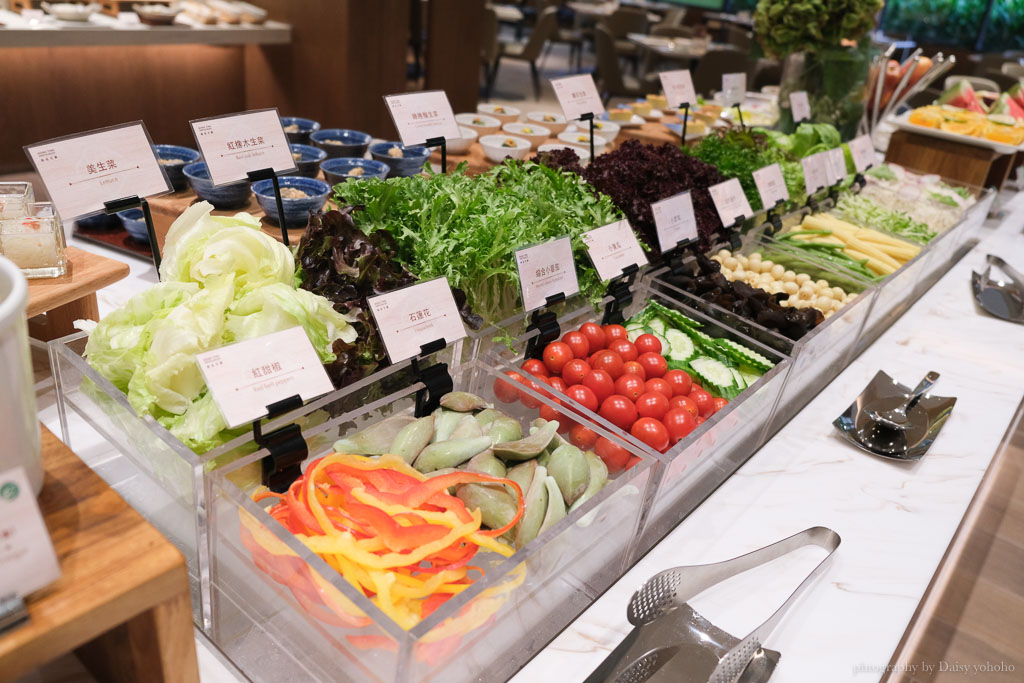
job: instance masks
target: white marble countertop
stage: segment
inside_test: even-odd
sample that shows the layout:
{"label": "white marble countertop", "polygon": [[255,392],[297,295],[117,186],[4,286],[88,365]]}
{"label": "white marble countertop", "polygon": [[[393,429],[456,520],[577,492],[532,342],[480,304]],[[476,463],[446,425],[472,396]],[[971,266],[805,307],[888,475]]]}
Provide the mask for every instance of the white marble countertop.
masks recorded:
{"label": "white marble countertop", "polygon": [[[876,681],[888,663],[989,464],[1024,391],[1024,328],[988,316],[976,308],[970,293],[969,270],[983,268],[985,252],[1024,255],[1024,196],[1021,192],[1007,201],[1005,219],[990,223],[978,245],[738,471],[513,679],[518,683],[557,680],[563,683],[584,680],[630,629],[624,612],[631,593],[652,574],[673,566],[729,559],[815,525],[829,526],[843,539],[831,564],[766,643],[783,654],[772,681]],[[911,386],[930,369],[942,373],[935,393],[958,396],[957,406],[928,455],[917,463],[886,462],[855,450],[837,437],[830,422],[851,402],[880,368]],[[824,553],[810,548],[709,591],[693,605],[713,623],[741,637],[772,613]],[[100,313],[105,314],[156,281],[155,270],[148,264],[72,238],[77,247],[131,263],[130,276],[99,292]],[[90,461],[113,448],[72,415],[70,446]],[[200,640],[200,669],[203,682],[239,680]],[[58,435],[60,430],[52,394],[40,397],[40,419]]]}
{"label": "white marble countertop", "polygon": [[[1024,194],[1017,194],[1005,207],[1007,216],[907,312],[742,467],[512,680],[519,683],[553,679],[565,683],[584,680],[631,629],[624,614],[631,594],[651,575],[673,566],[714,562],[735,557],[815,525],[831,527],[843,541],[825,572],[795,606],[765,644],[783,653],[772,682],[870,681],[879,680],[943,556],[1024,393],[1024,328],[989,316],[976,307],[970,291],[970,270],[983,270],[985,253],[1014,254],[1019,268],[1024,250]],[[879,459],[856,450],[840,439],[830,422],[847,407],[880,369],[911,387],[930,369],[942,374],[934,393],[958,397],[955,409],[927,456],[912,464]],[[825,554],[816,548],[797,553],[711,590],[692,604],[713,623],[741,638],[769,616]]]}

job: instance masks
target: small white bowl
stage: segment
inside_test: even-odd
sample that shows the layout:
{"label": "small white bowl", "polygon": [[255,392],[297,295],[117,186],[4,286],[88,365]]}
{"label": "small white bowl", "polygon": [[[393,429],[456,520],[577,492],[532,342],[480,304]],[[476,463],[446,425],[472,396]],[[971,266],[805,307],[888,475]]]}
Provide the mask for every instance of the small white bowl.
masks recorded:
{"label": "small white bowl", "polygon": [[528,121],[541,125],[549,129],[552,135],[556,136],[566,129],[568,123],[562,114],[558,114],[551,112],[531,112],[526,115]]}
{"label": "small white bowl", "polygon": [[456,139],[446,140],[446,148],[449,153],[462,155],[467,154],[472,143],[477,139],[478,135],[477,131],[471,127],[460,125],[459,129],[462,137]]}
{"label": "small white bowl", "polygon": [[579,146],[560,143],[549,143],[540,145],[537,149],[537,152],[553,151],[563,149],[568,149],[574,151],[580,159],[581,166],[586,166],[590,160],[589,150]]}
{"label": "small white bowl", "polygon": [[546,127],[531,123],[507,123],[502,128],[503,131],[526,139],[530,142],[532,149],[537,149],[538,145],[549,139],[552,135],[550,130]]}
{"label": "small white bowl", "polygon": [[486,104],[479,104],[477,108],[477,112],[499,119],[504,124],[518,121],[521,114],[520,110],[516,108],[502,105]]}
{"label": "small white bowl", "polygon": [[489,135],[498,132],[502,126],[502,122],[497,118],[478,113],[460,113],[455,117],[458,124],[476,131],[479,136]]}
{"label": "small white bowl", "polygon": [[[563,132],[557,136],[558,140],[577,147],[583,147],[589,150],[589,144],[590,136],[589,131]],[[594,138],[594,154],[598,155],[603,152],[608,142],[606,138],[595,133]]]}
{"label": "small white bowl", "polygon": [[[530,142],[523,138],[502,134],[482,136],[479,140],[487,158],[494,163],[500,163],[507,157],[519,160],[524,159],[531,148]],[[505,141],[513,141],[516,147],[508,147],[504,146]]]}
{"label": "small white bowl", "polygon": [[100,11],[102,7],[97,3],[90,3],[85,5],[67,2],[63,3],[56,3],[42,2],[41,6],[44,11],[59,20],[66,21],[84,22],[89,20],[91,15]]}
{"label": "small white bowl", "polygon": [[[595,135],[600,135],[610,141],[614,141],[618,136],[621,130],[621,126],[614,122],[594,120]],[[579,122],[568,127],[568,132],[579,132],[585,135],[589,135],[589,122]]]}

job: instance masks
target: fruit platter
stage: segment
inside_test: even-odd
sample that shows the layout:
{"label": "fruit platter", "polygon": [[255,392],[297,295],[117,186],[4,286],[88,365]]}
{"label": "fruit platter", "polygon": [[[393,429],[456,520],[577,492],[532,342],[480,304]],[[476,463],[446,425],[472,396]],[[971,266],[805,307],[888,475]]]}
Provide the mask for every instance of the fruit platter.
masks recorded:
{"label": "fruit platter", "polygon": [[934,104],[916,108],[893,119],[892,123],[901,129],[991,148],[1002,153],[1013,153],[1024,148],[1024,91],[1019,83],[1004,93],[976,92],[967,80],[961,80],[949,88]]}

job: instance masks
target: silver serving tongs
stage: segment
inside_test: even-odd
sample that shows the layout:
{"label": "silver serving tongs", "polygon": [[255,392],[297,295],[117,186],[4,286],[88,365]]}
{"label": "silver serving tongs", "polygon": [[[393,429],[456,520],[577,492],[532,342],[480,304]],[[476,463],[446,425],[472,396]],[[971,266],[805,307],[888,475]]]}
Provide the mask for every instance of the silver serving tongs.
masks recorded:
{"label": "silver serving tongs", "polygon": [[[762,648],[763,643],[798,597],[823,570],[841,541],[837,533],[825,527],[813,527],[770,545],[733,559],[713,564],[677,567],[657,573],[634,593],[627,609],[627,618],[635,627],[625,639],[587,679],[587,683],[735,683],[752,683],[768,681],[779,659],[780,653]],[[714,585],[808,545],[818,545],[830,553],[814,568],[776,612],[744,638],[739,639],[716,627],[690,607],[686,602]]]}

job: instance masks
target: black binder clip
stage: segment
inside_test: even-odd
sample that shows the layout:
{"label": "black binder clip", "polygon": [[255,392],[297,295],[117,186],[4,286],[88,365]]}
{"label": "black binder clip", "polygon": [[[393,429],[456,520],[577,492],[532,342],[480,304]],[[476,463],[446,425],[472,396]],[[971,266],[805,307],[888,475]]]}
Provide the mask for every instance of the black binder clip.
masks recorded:
{"label": "black binder clip", "polygon": [[[269,454],[262,459],[262,483],[275,493],[284,493],[301,473],[300,465],[308,456],[308,447],[298,424],[291,423],[269,433],[262,433],[261,417],[253,422],[253,437],[257,445],[268,450]],[[298,394],[266,406],[268,413],[266,419],[270,420],[302,406],[303,402]]]}
{"label": "black binder clip", "polygon": [[533,312],[530,318],[531,322],[526,329],[527,333],[537,329],[538,334],[528,340],[525,352],[525,358],[539,358],[547,345],[560,337],[561,330],[557,320],[557,315],[548,308],[565,300],[565,293],[558,293],[547,297],[545,305]]}
{"label": "black binder clip", "polygon": [[640,269],[636,263],[623,268],[622,275],[614,279],[608,284],[607,293],[613,299],[607,304],[601,324],[620,324],[624,321],[623,311],[631,304],[633,299],[632,286]]}
{"label": "black binder clip", "polygon": [[454,384],[446,363],[436,363],[432,365],[421,366],[420,361],[429,355],[445,348],[446,341],[442,338],[421,346],[419,355],[413,358],[411,362],[416,380],[426,385],[416,393],[415,417],[423,417],[429,415],[440,406],[440,400],[444,395],[454,390]]}

